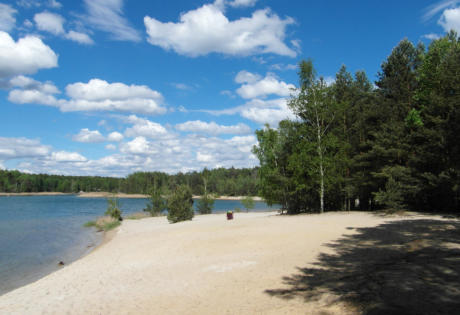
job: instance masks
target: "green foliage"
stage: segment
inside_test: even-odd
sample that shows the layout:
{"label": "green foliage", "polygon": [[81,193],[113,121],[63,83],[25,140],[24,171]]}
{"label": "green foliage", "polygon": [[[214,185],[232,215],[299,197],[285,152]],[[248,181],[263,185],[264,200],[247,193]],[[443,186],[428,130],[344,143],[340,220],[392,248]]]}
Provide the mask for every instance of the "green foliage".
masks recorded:
{"label": "green foliage", "polygon": [[94,221],[89,221],[85,223],[84,226],[85,227],[94,227],[96,226],[96,222]]}
{"label": "green foliage", "polygon": [[177,186],[172,194],[168,199],[167,205],[168,209],[168,214],[167,218],[170,223],[174,223],[187,220],[191,220],[194,216],[193,203],[192,195],[191,191],[189,187],[185,185]]}
{"label": "green foliage", "polygon": [[241,202],[246,209],[247,213],[250,210],[254,208],[255,204],[255,202],[253,198],[249,196],[247,196],[241,200]]}
{"label": "green foliage", "polygon": [[151,216],[158,216],[162,214],[162,213],[166,208],[166,202],[163,198],[161,194],[161,189],[156,185],[151,189],[150,194],[149,201],[143,211],[149,212]]}
{"label": "green foliage", "polygon": [[121,221],[122,219],[121,215],[123,213],[122,212],[119,207],[119,199],[116,197],[110,197],[112,198],[107,198],[107,209],[105,213],[107,215],[117,220]]}
{"label": "green foliage", "polygon": [[89,221],[84,224],[84,227],[94,227],[99,231],[108,231],[119,226],[121,224],[119,220],[109,217],[102,217],[100,218],[99,218],[95,221]]}
{"label": "green foliage", "polygon": [[299,87],[295,95],[289,102],[289,106],[298,117],[298,121],[282,121],[277,129],[272,129],[268,126],[256,132],[258,144],[252,151],[260,160],[259,177],[259,193],[269,204],[278,203],[289,213],[294,213],[327,209],[351,209],[354,205],[354,200],[358,198],[360,210],[385,208],[442,211],[460,211],[460,129],[460,43],[458,35],[452,31],[444,37],[432,42],[427,49],[421,44],[416,46],[406,39],[402,40],[382,64],[375,90],[363,72],[357,72],[353,77],[342,65],[333,84],[327,86],[321,78],[317,78],[311,60],[299,62]]}
{"label": "green foliage", "polygon": [[214,199],[212,199],[208,194],[204,194],[198,201],[197,204],[197,209],[200,214],[208,214],[212,213],[212,211],[214,204]]}

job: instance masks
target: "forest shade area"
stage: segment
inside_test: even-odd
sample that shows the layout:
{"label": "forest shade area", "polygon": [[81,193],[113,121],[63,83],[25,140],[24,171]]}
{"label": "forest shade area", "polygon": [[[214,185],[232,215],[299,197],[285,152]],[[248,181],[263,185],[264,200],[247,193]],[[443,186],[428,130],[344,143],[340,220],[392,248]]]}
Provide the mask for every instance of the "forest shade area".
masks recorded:
{"label": "forest shade area", "polygon": [[20,193],[25,192],[61,192],[65,193],[92,192],[100,191],[149,194],[154,186],[165,192],[170,191],[180,185],[186,185],[190,187],[194,195],[202,195],[204,191],[204,185],[206,181],[207,192],[216,195],[238,196],[245,195],[257,196],[257,168],[247,169],[229,169],[219,168],[211,170],[204,169],[200,172],[179,173],[174,175],[158,172],[138,172],[131,174],[125,178],[102,177],[92,176],[68,176],[41,174],[32,174],[22,173],[18,171],[0,170],[0,192]]}
{"label": "forest shade area", "polygon": [[382,63],[374,86],[362,70],[353,75],[342,65],[333,84],[327,84],[323,78],[317,77],[311,60],[301,61],[299,65],[299,86],[288,103],[298,119],[281,121],[277,129],[268,126],[256,132],[259,143],[254,152],[260,160],[259,179],[260,194],[269,203],[278,203],[290,213],[313,211],[356,209],[368,210],[384,208],[439,212],[443,211],[460,212],[460,43],[457,33],[452,31],[442,38],[432,41],[427,48],[422,44],[415,45],[407,39],[402,40]]}

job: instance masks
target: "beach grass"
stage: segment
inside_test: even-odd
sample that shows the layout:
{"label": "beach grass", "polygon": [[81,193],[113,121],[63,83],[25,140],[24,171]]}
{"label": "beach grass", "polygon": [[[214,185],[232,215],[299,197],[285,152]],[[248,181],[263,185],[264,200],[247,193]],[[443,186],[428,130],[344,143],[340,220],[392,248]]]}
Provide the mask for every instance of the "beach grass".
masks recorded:
{"label": "beach grass", "polygon": [[104,217],[100,217],[95,221],[89,221],[84,224],[84,227],[94,227],[99,231],[108,231],[113,229],[119,226],[121,223],[120,221],[113,218],[109,216],[102,216]]}

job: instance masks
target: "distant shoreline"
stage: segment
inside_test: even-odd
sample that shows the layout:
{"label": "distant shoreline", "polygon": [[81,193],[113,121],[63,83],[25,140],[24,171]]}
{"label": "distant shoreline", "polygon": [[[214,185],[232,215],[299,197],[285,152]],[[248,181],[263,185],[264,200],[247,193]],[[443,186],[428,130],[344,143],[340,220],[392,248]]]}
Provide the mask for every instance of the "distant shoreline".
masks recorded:
{"label": "distant shoreline", "polygon": [[[75,195],[80,198],[106,198],[110,197],[125,198],[134,198],[132,199],[141,198],[149,198],[149,195],[141,194],[112,193],[106,192],[87,192],[73,193],[51,192],[38,192],[16,193],[12,193],[0,192],[0,197],[17,196],[50,196],[71,195]],[[213,199],[217,200],[241,200],[247,197],[245,196],[221,196]],[[252,197],[254,201],[263,201],[263,198],[255,196],[257,197]],[[202,196],[195,195],[192,199],[200,199]]]}
{"label": "distant shoreline", "polygon": [[18,193],[14,193],[0,192],[0,197],[3,196],[46,196],[50,196],[69,195],[74,195],[74,193],[70,193],[54,192],[30,192]]}

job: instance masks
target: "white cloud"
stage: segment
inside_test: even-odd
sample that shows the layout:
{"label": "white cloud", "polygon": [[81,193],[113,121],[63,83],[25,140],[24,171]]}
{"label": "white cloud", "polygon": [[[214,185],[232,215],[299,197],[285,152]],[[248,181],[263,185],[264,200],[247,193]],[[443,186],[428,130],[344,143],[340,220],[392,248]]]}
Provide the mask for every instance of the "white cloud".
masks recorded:
{"label": "white cloud", "polygon": [[10,79],[9,83],[10,87],[18,87],[25,90],[37,90],[47,94],[55,94],[60,93],[59,89],[51,82],[47,81],[44,83],[35,80],[29,77],[21,75],[20,75]]}
{"label": "white cloud", "polygon": [[449,30],[454,30],[458,33],[460,33],[460,7],[456,8],[453,8],[444,10],[438,22],[444,29],[447,32],[451,31]]}
{"label": "white cloud", "polygon": [[128,137],[136,137],[140,136],[148,138],[163,138],[169,135],[168,131],[160,124],[151,121],[144,118],[137,117],[136,115],[131,115],[124,120],[133,125],[133,126],[125,130],[125,135]]}
{"label": "white cloud", "polygon": [[247,83],[254,83],[258,81],[262,78],[261,76],[257,74],[251,73],[245,70],[242,70],[237,74],[235,78],[235,82],[240,84]]}
{"label": "white cloud", "polygon": [[269,66],[269,69],[274,70],[283,71],[292,70],[296,70],[298,68],[297,65],[293,64],[273,64]]}
{"label": "white cloud", "polygon": [[108,150],[116,150],[117,146],[116,148],[116,145],[112,144],[108,144],[104,147]]}
{"label": "white cloud", "polygon": [[124,153],[133,154],[145,155],[146,154],[153,154],[157,152],[150,146],[150,144],[145,137],[141,136],[140,136],[135,138],[131,141],[123,144],[122,143],[120,151]]}
{"label": "white cloud", "polygon": [[[148,42],[167,50],[173,50],[179,54],[195,57],[212,53],[220,53],[228,55],[249,55],[265,53],[271,53],[285,56],[296,57],[296,52],[284,43],[286,27],[295,21],[291,18],[281,19],[268,9],[255,11],[252,16],[231,21],[224,15],[222,1],[214,4],[207,4],[197,9],[182,14],[178,23],[169,22],[163,23],[148,16],[144,16],[144,22],[148,36]],[[239,3],[243,1],[234,1]]]}
{"label": "white cloud", "polygon": [[65,31],[63,25],[65,21],[65,19],[61,16],[60,15],[48,12],[44,12],[35,14],[34,19],[38,29],[44,31],[49,32],[55,35],[61,35],[65,33]]}
{"label": "white cloud", "polygon": [[432,33],[428,33],[430,34],[426,34],[422,36],[424,38],[430,40],[435,40],[440,38],[440,35],[438,34]]}
{"label": "white cloud", "polygon": [[184,123],[175,125],[175,128],[180,131],[189,132],[200,133],[213,135],[226,134],[246,134],[251,133],[250,127],[242,123],[235,125],[231,126],[219,125],[213,121],[209,123],[198,120],[196,121],[188,121]]}
{"label": "white cloud", "polygon": [[115,40],[130,41],[140,41],[141,37],[138,31],[132,27],[123,15],[123,0],[84,0],[85,6],[87,10],[87,15],[83,18],[89,25],[97,29],[110,33]]}
{"label": "white cloud", "polygon": [[238,114],[243,117],[262,125],[267,123],[274,127],[276,127],[281,120],[288,119],[294,120],[296,117],[287,105],[287,100],[284,98],[279,98],[270,100],[254,99],[240,106],[235,107],[222,110],[202,110],[202,111],[216,116],[225,115],[233,115]]}
{"label": "white cloud", "polygon": [[18,158],[27,158],[42,157],[48,155],[50,151],[50,146],[42,145],[39,140],[34,139],[20,138],[12,138],[0,137],[0,160],[6,160]]}
{"label": "white cloud", "polygon": [[103,135],[97,130],[90,130],[87,128],[82,128],[78,134],[73,136],[72,139],[75,141],[85,143],[96,143],[105,141],[105,139]]}
{"label": "white cloud", "polygon": [[90,45],[94,44],[94,42],[89,35],[88,35],[84,33],[78,32],[72,30],[65,34],[65,38],[77,42],[81,44],[85,44]]}
{"label": "white cloud", "polygon": [[66,91],[69,96],[74,99],[83,99],[89,101],[102,101],[108,99],[115,101],[118,100],[124,100],[140,98],[141,99],[163,99],[160,93],[151,89],[144,85],[127,85],[123,83],[109,83],[106,81],[99,79],[92,79],[87,83],[77,83],[71,84],[66,87]]}
{"label": "white cloud", "polygon": [[56,152],[52,152],[51,157],[52,160],[59,162],[83,162],[88,160],[85,157],[80,154],[76,152],[60,151]]}
{"label": "white cloud", "polygon": [[[249,81],[236,90],[237,94],[246,99],[251,99],[261,97],[265,97],[269,95],[288,96],[292,93],[292,89],[296,86],[278,80],[273,74],[268,74],[266,77],[257,81]],[[238,77],[241,72],[236,76]]]}
{"label": "white cloud", "polygon": [[7,32],[0,31],[0,79],[22,74],[32,74],[42,69],[57,67],[57,63],[58,57],[51,48],[43,43],[42,40],[34,36],[27,36],[20,39],[16,42],[13,39]]}
{"label": "white cloud", "polygon": [[17,10],[8,5],[0,3],[0,30],[8,32],[12,30],[15,26],[16,22],[15,14],[17,13]]}
{"label": "white cloud", "polygon": [[274,108],[247,107],[241,111],[241,116],[258,123],[262,125],[267,123],[271,126],[276,127],[281,120],[288,119],[292,120],[296,119],[295,115],[292,112],[288,107],[285,101],[278,106],[280,107]]}
{"label": "white cloud", "polygon": [[454,6],[458,3],[460,2],[460,0],[443,0],[427,7],[425,11],[427,12],[423,15],[423,20],[426,21],[430,19],[437,14],[447,8]]}
{"label": "white cloud", "polygon": [[257,1],[258,0],[232,0],[234,1],[229,1],[228,4],[229,5],[233,7],[247,7],[254,6]]}
{"label": "white cloud", "polygon": [[119,142],[123,140],[124,138],[122,134],[118,132],[114,131],[115,132],[111,132],[107,137],[107,140],[110,141],[115,142]]}
{"label": "white cloud", "polygon": [[66,90],[66,94],[71,99],[57,99],[47,91],[37,89],[21,90],[14,90],[9,93],[9,100],[15,103],[31,103],[58,107],[62,112],[79,111],[110,111],[127,112],[151,114],[162,114],[166,112],[166,108],[162,107],[163,98],[160,92],[155,91],[144,85],[127,85],[123,83],[112,83],[99,79],[93,79],[86,83],[79,82],[67,85]]}
{"label": "white cloud", "polygon": [[55,0],[49,0],[48,2],[48,6],[52,8],[58,9],[62,7],[62,4],[59,2]]}

